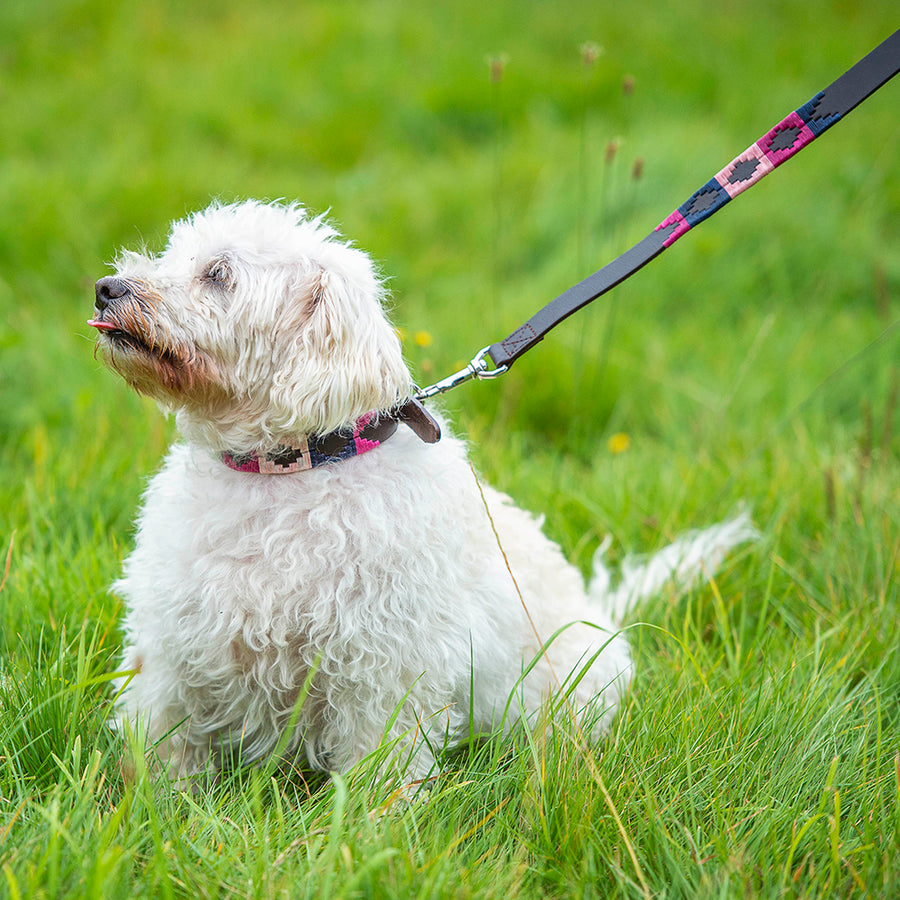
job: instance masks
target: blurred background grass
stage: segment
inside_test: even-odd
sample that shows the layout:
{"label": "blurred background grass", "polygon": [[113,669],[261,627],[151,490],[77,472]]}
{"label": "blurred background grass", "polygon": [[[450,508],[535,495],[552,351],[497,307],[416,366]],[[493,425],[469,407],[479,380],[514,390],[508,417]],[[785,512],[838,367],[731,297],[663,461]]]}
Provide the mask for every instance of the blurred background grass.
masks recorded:
{"label": "blurred background grass", "polygon": [[[41,796],[82,744],[116,757],[98,677],[114,665],[118,603],[107,591],[128,548],[139,494],[173,436],[171,425],[94,359],[89,327],[94,284],[120,245],[162,248],[169,221],[216,199],[288,197],[323,212],[379,262],[390,283],[408,358],[421,384],[444,375],[645,234],[730,159],[886,37],[897,25],[896,2],[576,2],[259,2],[6,0],[0,7],[0,753],[1,797],[0,858],[39,885],[51,868]],[[900,664],[894,651],[898,598],[897,316],[900,311],[900,85],[892,83],[817,142],[617,290],[564,324],[496,383],[466,385],[445,404],[486,477],[547,518],[547,529],[585,571],[601,537],[614,535],[613,553],[653,548],[681,529],[709,523],[748,501],[765,537],[696,602],[648,604],[634,629],[638,681],[602,760],[622,780],[615,796],[652,885],[691,897],[701,885],[766,884],[773,851],[789,884],[796,861],[817,885],[890,884],[897,838],[895,780]],[[611,877],[628,894],[635,882],[607,874],[633,850],[610,822],[577,821],[578,791],[559,828],[579,839],[565,860],[538,813],[527,848],[516,827],[496,821],[483,839],[514,860],[499,882],[457,839],[435,851],[444,872],[465,865],[487,894],[528,876],[540,892]],[[455,811],[461,835],[494,803],[492,782],[473,775],[470,791],[487,793]],[[699,746],[718,767],[734,762],[734,777],[697,783],[691,761]],[[156,821],[159,871],[173,840],[189,860],[193,849]],[[112,841],[142,842],[143,818],[123,839],[116,812],[105,826]],[[254,833],[253,858],[264,863],[268,839]],[[30,705],[41,714],[20,722],[7,713]],[[839,840],[836,784],[842,791],[845,828]],[[834,811],[827,831],[823,798],[834,788]],[[145,849],[136,850],[134,878],[142,878]],[[87,820],[94,822],[94,795],[85,788]],[[792,740],[807,748],[801,761],[790,757]],[[803,833],[813,848],[792,858]],[[798,725],[810,695],[822,699]],[[82,858],[70,850],[74,884]]]}

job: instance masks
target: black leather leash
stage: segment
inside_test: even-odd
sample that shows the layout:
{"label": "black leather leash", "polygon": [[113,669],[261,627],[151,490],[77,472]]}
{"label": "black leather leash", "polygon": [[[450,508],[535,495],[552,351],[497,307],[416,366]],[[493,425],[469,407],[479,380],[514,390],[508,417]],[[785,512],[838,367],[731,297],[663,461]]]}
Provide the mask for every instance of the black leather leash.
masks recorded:
{"label": "black leather leash", "polygon": [[423,400],[451,389],[472,378],[487,379],[501,375],[523,354],[543,339],[550,330],[575,312],[624,281],[660,254],[686,232],[715,213],[724,205],[798,152],[851,111],[900,71],[900,33],[899,29],[829,86],[784,119],[714,176],[638,243],[601,269],[555,298],[505,339],[482,349],[464,369],[418,392],[415,399]]}

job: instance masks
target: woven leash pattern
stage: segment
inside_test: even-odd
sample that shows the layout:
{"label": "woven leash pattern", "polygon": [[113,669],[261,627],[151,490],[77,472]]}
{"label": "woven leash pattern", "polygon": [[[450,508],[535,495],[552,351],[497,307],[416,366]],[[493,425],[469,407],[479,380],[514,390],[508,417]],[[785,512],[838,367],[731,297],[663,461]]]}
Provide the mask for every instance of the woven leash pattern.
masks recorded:
{"label": "woven leash pattern", "polygon": [[667,248],[690,229],[710,216],[732,199],[753,185],[793,156],[842,117],[839,113],[820,112],[824,91],[785,118],[726,166],[657,226],[656,231],[675,226],[662,245]]}
{"label": "woven leash pattern", "polygon": [[[553,328],[570,315],[627,279],[686,233],[796,154],[851,111],[900,71],[900,33],[899,29],[830,85],[781,121],[734,159],[669,215],[649,234],[619,257],[554,299],[503,340],[485,348],[496,368],[493,373],[481,364],[483,353],[470,364],[470,377],[486,378],[505,371],[518,358],[541,340]],[[447,379],[451,388],[464,379]]]}

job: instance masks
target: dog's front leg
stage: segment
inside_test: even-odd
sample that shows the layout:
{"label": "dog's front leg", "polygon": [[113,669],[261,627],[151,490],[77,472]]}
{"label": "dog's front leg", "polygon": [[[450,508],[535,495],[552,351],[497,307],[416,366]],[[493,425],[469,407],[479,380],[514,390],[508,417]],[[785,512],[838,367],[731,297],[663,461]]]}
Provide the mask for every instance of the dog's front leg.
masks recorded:
{"label": "dog's front leg", "polygon": [[[398,698],[392,690],[373,696],[371,685],[342,689],[339,697],[332,694],[328,708],[330,712],[322,730],[307,743],[307,753],[312,764],[318,768],[344,772],[366,759],[373,762],[380,778],[394,782],[399,787],[415,789],[436,773],[435,754],[459,731],[461,715],[446,703],[425,702],[424,698],[411,694]],[[437,708],[438,712],[425,712]]]}

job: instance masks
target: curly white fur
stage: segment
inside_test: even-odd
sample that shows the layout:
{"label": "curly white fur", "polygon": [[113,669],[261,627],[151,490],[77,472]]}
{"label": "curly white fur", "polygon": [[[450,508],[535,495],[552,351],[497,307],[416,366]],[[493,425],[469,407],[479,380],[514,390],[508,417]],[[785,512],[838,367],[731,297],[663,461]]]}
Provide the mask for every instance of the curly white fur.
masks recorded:
{"label": "curly white fur", "polygon": [[[387,410],[410,395],[411,381],[394,331],[384,314],[382,286],[366,255],[339,240],[333,229],[298,206],[252,202],[210,208],[176,224],[162,255],[122,253],[114,281],[98,293],[99,352],[134,386],[175,412],[182,437],[146,490],[135,545],[114,588],[126,601],[124,668],[135,672],[121,697],[121,717],[143,723],[175,773],[186,774],[226,762],[237,749],[244,762],[271,754],[288,726],[304,681],[316,671],[284,751],[303,750],[314,767],[345,771],[389,737],[412,754],[412,777],[426,775],[433,763],[430,747],[459,740],[472,725],[487,729],[533,712],[570,672],[594,660],[570,697],[575,709],[593,703],[595,736],[607,727],[632,675],[629,646],[613,618],[675,571],[682,582],[714,567],[725,551],[753,533],[745,517],[730,527],[693,536],[613,590],[600,560],[591,591],[532,517],[486,486],[483,500],[462,443],[445,430],[440,444],[427,445],[405,427],[366,455],[297,474],[269,476],[233,471],[221,461],[220,452],[260,452],[293,437],[345,428],[369,410]],[[570,622],[554,641],[543,657],[540,644]],[[537,665],[522,679],[523,668],[540,655]]]}

